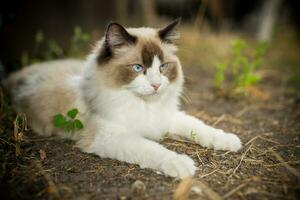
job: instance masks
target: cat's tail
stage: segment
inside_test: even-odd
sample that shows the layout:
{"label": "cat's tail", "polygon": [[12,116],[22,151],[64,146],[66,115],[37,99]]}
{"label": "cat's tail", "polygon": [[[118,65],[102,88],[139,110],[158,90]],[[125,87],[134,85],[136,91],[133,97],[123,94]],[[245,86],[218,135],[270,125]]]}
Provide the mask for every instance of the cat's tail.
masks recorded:
{"label": "cat's tail", "polygon": [[18,91],[18,86],[20,82],[19,78],[18,77],[15,73],[13,73],[8,76],[9,77],[3,78],[0,82],[1,87],[3,90],[3,92],[11,98],[13,97],[13,96],[17,89]]}

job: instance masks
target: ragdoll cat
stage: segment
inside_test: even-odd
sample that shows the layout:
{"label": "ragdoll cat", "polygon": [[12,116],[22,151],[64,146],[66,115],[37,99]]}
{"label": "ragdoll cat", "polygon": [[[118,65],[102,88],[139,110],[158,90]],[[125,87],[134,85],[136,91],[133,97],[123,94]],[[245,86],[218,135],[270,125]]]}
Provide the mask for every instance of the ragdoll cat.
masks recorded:
{"label": "ragdoll cat", "polygon": [[[192,159],[186,155],[170,151],[155,141],[166,135],[170,137],[179,136],[191,139],[191,132],[193,132],[195,141],[202,146],[219,150],[238,151],[242,146],[239,138],[235,135],[206,125],[198,119],[185,113],[179,109],[180,104],[179,99],[182,92],[184,79],[181,64],[175,53],[177,49],[174,42],[179,36],[175,28],[179,21],[177,20],[162,29],[144,28],[125,28],[116,22],[108,25],[105,35],[98,43],[93,51],[84,62],[79,60],[60,60],[35,64],[25,68],[9,77],[4,84],[11,91],[12,99],[18,112],[23,112],[27,115],[28,121],[34,131],[42,135],[48,135],[55,134],[65,138],[74,139],[82,151],[96,154],[104,158],[110,158],[137,164],[141,167],[154,169],[173,177],[182,177],[194,175],[196,168]],[[79,117],[85,128],[72,134],[66,134],[63,130],[53,127],[53,116],[58,113],[64,113],[73,108],[77,108],[80,112]]]}

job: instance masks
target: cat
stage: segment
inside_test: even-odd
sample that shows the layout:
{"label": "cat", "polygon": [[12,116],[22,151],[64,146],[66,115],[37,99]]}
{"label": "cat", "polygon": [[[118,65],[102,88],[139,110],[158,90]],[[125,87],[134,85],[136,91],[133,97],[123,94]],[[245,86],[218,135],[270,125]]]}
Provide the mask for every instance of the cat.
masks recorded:
{"label": "cat", "polygon": [[[240,139],[234,134],[225,132],[207,125],[200,120],[180,110],[180,96],[183,89],[184,77],[181,64],[176,54],[177,47],[174,42],[180,37],[176,27],[180,24],[178,19],[163,28],[159,29],[140,27],[142,28],[126,28],[115,22],[109,24],[103,37],[95,46],[93,51],[85,61],[70,59],[52,61],[34,64],[23,69],[11,75],[5,82],[6,87],[11,91],[12,99],[17,111],[25,113],[32,128],[36,133],[43,135],[50,135],[55,134],[61,137],[75,140],[77,145],[82,151],[96,154],[103,158],[109,158],[136,164],[143,168],[150,168],[161,172],[168,176],[181,178],[194,175],[197,168],[189,156],[171,151],[156,142],[164,136],[173,137],[182,137],[192,140],[191,131],[194,135],[193,140],[204,147],[221,150],[237,151],[243,147]],[[53,116],[58,113],[65,113],[72,108],[76,108],[80,111],[79,118],[84,125],[83,129],[71,134],[67,134],[62,130],[53,126]]]}

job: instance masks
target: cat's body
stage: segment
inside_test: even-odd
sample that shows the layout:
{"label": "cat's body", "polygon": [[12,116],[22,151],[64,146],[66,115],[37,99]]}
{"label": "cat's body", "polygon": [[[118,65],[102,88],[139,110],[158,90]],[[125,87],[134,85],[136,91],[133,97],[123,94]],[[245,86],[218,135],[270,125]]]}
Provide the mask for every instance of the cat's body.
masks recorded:
{"label": "cat's body", "polygon": [[[241,147],[241,142],[235,135],[225,133],[221,130],[210,127],[199,120],[179,110],[179,98],[181,94],[184,79],[180,62],[175,54],[176,48],[173,43],[173,39],[177,36],[173,30],[178,22],[174,22],[165,28],[160,30],[148,28],[126,29],[115,23],[110,24],[103,39],[98,44],[94,51],[85,62],[77,60],[61,60],[38,64],[28,67],[19,72],[12,75],[6,82],[6,86],[11,92],[13,101],[18,111],[26,113],[29,123],[37,133],[45,135],[57,134],[62,137],[69,137],[77,141],[78,146],[84,151],[96,154],[100,156],[138,164],[143,167],[159,170],[170,176],[181,177],[193,175],[196,169],[193,162],[188,156],[178,154],[167,149],[152,140],[158,140],[167,134],[171,137],[179,136],[191,139],[191,131],[195,137],[195,141],[203,146],[216,149],[238,151]],[[63,113],[72,108],[76,108],[80,111],[79,117],[85,128],[70,135],[53,126],[53,116],[58,113]]]}

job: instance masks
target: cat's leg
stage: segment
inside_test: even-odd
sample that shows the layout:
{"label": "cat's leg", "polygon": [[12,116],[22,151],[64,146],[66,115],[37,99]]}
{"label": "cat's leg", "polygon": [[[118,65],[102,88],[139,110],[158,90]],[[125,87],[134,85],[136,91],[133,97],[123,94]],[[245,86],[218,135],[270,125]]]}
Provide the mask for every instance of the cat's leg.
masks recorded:
{"label": "cat's leg", "polygon": [[224,150],[237,151],[243,147],[240,140],[235,134],[229,133],[225,133],[223,130],[214,128],[205,124],[200,120],[183,112],[178,111],[173,117],[171,121],[169,132],[170,136],[175,135],[181,136],[187,138],[191,140],[195,140],[200,145],[218,150]]}
{"label": "cat's leg", "polygon": [[149,168],[153,169],[158,170],[170,176],[184,178],[182,177],[190,176],[194,175],[196,168],[192,159],[185,155],[178,154],[174,152],[167,149],[161,145],[153,141],[134,135],[128,134],[124,128],[118,126],[110,125],[107,127],[101,127],[101,132],[95,134],[95,138],[92,144],[84,150],[90,153],[94,153],[104,158],[110,158],[131,163],[140,165],[143,168]]}

